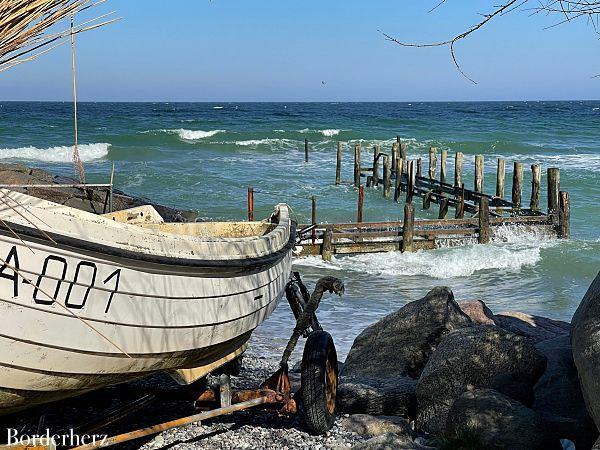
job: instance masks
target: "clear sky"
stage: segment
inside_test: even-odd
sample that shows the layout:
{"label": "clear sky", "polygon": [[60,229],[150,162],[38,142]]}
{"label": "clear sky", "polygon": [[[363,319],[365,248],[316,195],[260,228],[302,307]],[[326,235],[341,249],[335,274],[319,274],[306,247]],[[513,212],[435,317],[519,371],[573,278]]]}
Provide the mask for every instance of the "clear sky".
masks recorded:
{"label": "clear sky", "polygon": [[[462,31],[481,18],[476,14],[490,11],[498,1],[449,0],[434,12],[427,12],[438,0],[375,0],[286,1],[278,0],[109,0],[98,10],[102,13],[114,8],[123,20],[104,29],[78,36],[77,61],[80,100],[107,101],[400,101],[600,99],[600,78],[590,78],[600,72],[599,41],[592,28],[583,20],[550,29],[543,29],[558,19],[538,15],[533,17],[526,11],[515,12],[492,21],[488,26],[457,45],[457,53],[464,70],[479,83],[474,85],[462,77],[453,65],[447,48],[421,49],[402,48],[385,40],[378,29],[404,40],[417,42],[441,40]],[[70,52],[66,45],[34,61],[0,74],[0,100],[70,100]]]}

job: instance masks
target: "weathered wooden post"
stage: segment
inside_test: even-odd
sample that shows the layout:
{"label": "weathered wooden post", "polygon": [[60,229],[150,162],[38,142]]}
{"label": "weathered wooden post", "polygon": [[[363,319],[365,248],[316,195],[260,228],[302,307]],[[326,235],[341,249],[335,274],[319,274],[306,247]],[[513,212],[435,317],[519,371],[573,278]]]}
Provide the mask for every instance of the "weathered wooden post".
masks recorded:
{"label": "weathered wooden post", "polygon": [[464,184],[462,184],[460,189],[461,193],[460,196],[460,200],[456,209],[455,214],[455,218],[457,219],[461,219],[464,217],[465,203],[465,191]]}
{"label": "weathered wooden post", "polygon": [[399,202],[401,190],[402,190],[402,174],[404,170],[403,165],[404,167],[404,160],[400,158],[398,158],[396,166],[397,169],[395,173],[395,182],[394,201]]}
{"label": "weathered wooden post", "polygon": [[568,239],[570,238],[570,198],[569,193],[564,191],[560,191],[559,194],[559,238]]}
{"label": "weathered wooden post", "polygon": [[392,144],[391,161],[391,170],[393,174],[396,171],[398,155],[398,144],[399,143],[395,142]]}
{"label": "weathered wooden post", "polygon": [[381,151],[379,146],[374,146],[373,149],[373,168],[372,183],[374,187],[378,187],[379,177],[379,156]]}
{"label": "weathered wooden post", "polygon": [[463,157],[463,153],[458,151],[455,155],[455,165],[454,186],[457,187],[461,187],[462,185],[462,175]]}
{"label": "weathered wooden post", "polygon": [[443,150],[441,151],[440,172],[440,180],[442,183],[446,183],[447,179],[447,150]]}
{"label": "weathered wooden post", "polygon": [[113,211],[113,199],[114,197],[113,193],[114,189],[114,179],[115,165],[113,162],[112,165],[109,182],[110,186],[109,187],[109,212],[112,213]]}
{"label": "weathered wooden post", "polygon": [[497,169],[496,192],[496,197],[503,199],[505,194],[505,160],[501,158],[497,158]]}
{"label": "weathered wooden post", "polygon": [[422,159],[420,158],[417,159],[417,163],[416,176],[418,177],[422,177]]}
{"label": "weathered wooden post", "polygon": [[414,222],[414,205],[411,203],[406,203],[404,207],[404,216],[402,236],[402,251],[404,252],[408,251],[412,253],[413,249]]}
{"label": "weathered wooden post", "polygon": [[405,162],[404,169],[406,173],[408,170],[408,164],[406,164],[407,160],[407,146],[405,143],[399,142],[399,157]]}
{"label": "weathered wooden post", "polygon": [[391,172],[390,167],[389,156],[385,154],[383,165],[383,186],[384,184],[383,194],[384,198],[389,198],[391,191]]}
{"label": "weathered wooden post", "polygon": [[321,254],[323,261],[331,261],[333,253],[333,231],[331,227],[327,227],[324,233],[322,243]]}
{"label": "weathered wooden post", "polygon": [[560,173],[558,168],[547,168],[548,196],[548,214],[554,214],[558,213],[559,203],[560,177]]}
{"label": "weathered wooden post", "polygon": [[429,152],[429,164],[428,175],[430,179],[434,180],[436,179],[437,165],[437,148],[435,147],[430,147]]}
{"label": "weathered wooden post", "polygon": [[518,162],[514,162],[513,174],[512,197],[512,202],[516,208],[521,208],[522,198],[523,172],[523,163]]}
{"label": "weathered wooden post", "polygon": [[474,189],[476,192],[483,193],[484,171],[484,155],[476,155],[475,160],[475,170],[474,185]]}
{"label": "weathered wooden post", "polygon": [[341,181],[341,175],[342,153],[342,143],[338,141],[337,144],[337,155],[336,168],[336,172],[335,185],[339,185]]}
{"label": "weathered wooden post", "polygon": [[[312,195],[311,198],[311,223],[313,226],[317,224],[316,215],[316,199],[314,195]],[[317,229],[313,228],[312,233],[312,244],[315,244],[316,238],[316,230]]]}
{"label": "weathered wooden post", "polygon": [[427,210],[430,208],[431,200],[431,196],[433,193],[433,191],[427,191],[423,196],[423,200],[422,208],[423,210]]}
{"label": "weathered wooden post", "polygon": [[248,220],[250,221],[254,221],[254,192],[252,187],[248,187],[247,203],[248,209]]}
{"label": "weathered wooden post", "polygon": [[490,219],[489,200],[486,196],[481,196],[479,200],[479,231],[478,242],[481,244],[485,244],[490,242],[491,231],[490,228]]}
{"label": "weathered wooden post", "polygon": [[357,222],[360,223],[363,221],[363,213],[364,193],[364,186],[360,184],[359,188],[358,199],[357,218]]}
{"label": "weathered wooden post", "polygon": [[309,147],[308,140],[306,137],[304,141],[305,159],[306,164],[309,160]]}
{"label": "weathered wooden post", "polygon": [[445,219],[447,215],[448,211],[449,198],[445,197],[443,198],[442,198],[440,202],[439,213],[438,218],[441,219]]}
{"label": "weathered wooden post", "polygon": [[541,170],[539,164],[531,164],[532,178],[532,187],[530,203],[530,208],[533,210],[538,211],[540,206],[540,196],[541,174]]}
{"label": "weathered wooden post", "polygon": [[360,185],[361,163],[361,148],[360,143],[356,143],[355,145],[354,152],[354,183],[355,187],[359,187]]}
{"label": "weathered wooden post", "polygon": [[411,203],[413,198],[413,193],[415,185],[415,162],[411,160],[408,164],[408,172],[407,177],[408,175],[407,184],[407,190],[406,203]]}

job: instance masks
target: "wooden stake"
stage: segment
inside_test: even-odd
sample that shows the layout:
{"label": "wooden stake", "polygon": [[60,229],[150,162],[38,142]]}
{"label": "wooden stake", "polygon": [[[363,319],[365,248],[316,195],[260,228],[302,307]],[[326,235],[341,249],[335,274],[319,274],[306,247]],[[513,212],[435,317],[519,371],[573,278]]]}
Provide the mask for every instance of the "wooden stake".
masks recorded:
{"label": "wooden stake", "polygon": [[113,191],[114,177],[115,165],[113,162],[110,177],[109,198],[109,212],[112,213],[113,211]]}
{"label": "wooden stake", "polygon": [[337,146],[337,155],[336,168],[336,172],[335,185],[339,185],[341,181],[341,175],[342,153],[342,143],[338,141]]}
{"label": "wooden stake", "polygon": [[558,168],[550,168],[547,170],[548,194],[548,214],[557,214],[559,209],[559,201],[560,179],[560,173]]}
{"label": "wooden stake", "polygon": [[408,171],[407,190],[406,203],[411,203],[412,201],[414,188],[415,186],[415,162],[411,160],[408,164]]}
{"label": "wooden stake", "polygon": [[523,163],[518,162],[514,162],[513,174],[512,197],[512,201],[516,208],[521,208],[522,198],[523,172]]}
{"label": "wooden stake", "polygon": [[483,193],[484,171],[484,155],[476,155],[475,160],[475,168],[474,189],[476,192]]}
{"label": "wooden stake", "polygon": [[503,199],[505,194],[505,160],[501,158],[497,158],[497,169],[496,192],[496,197]]}
{"label": "wooden stake", "polygon": [[354,184],[355,188],[360,186],[361,163],[361,148],[360,143],[356,143],[358,144],[355,144],[354,153]]}
{"label": "wooden stake", "polygon": [[441,152],[440,173],[440,180],[442,183],[446,183],[447,179],[447,154],[448,154],[447,150],[442,150]]}
{"label": "wooden stake", "polygon": [[325,231],[323,237],[321,253],[323,261],[331,261],[333,253],[333,230],[328,227]]}
{"label": "wooden stake", "polygon": [[373,149],[373,176],[372,180],[374,188],[375,187],[377,187],[379,182],[379,163],[380,147],[378,146],[374,146]]}
{"label": "wooden stake", "polygon": [[248,220],[250,221],[254,221],[254,192],[252,187],[248,187],[248,198],[247,202],[248,206]]}
{"label": "wooden stake", "polygon": [[305,163],[308,163],[309,159],[309,147],[308,140],[306,137],[304,141],[305,159]]}
{"label": "wooden stake", "polygon": [[418,177],[422,177],[422,159],[420,158],[418,158],[417,163],[417,171],[416,176]]}
{"label": "wooden stake", "polygon": [[406,203],[404,207],[404,217],[402,237],[402,251],[404,252],[408,251],[412,253],[413,249],[414,222],[414,205],[411,203]]}
{"label": "wooden stake", "polygon": [[[316,216],[316,200],[315,195],[311,196],[311,224],[314,225],[317,223]],[[312,244],[314,244],[316,240],[316,230],[317,229],[313,228],[312,233]]]}
{"label": "wooden stake", "polygon": [[445,219],[447,215],[448,211],[449,198],[445,197],[443,198],[442,198],[440,202],[439,213],[438,218],[441,219]]}
{"label": "wooden stake", "polygon": [[[399,142],[399,155],[401,159],[403,159],[406,163],[407,159],[407,145],[404,143]],[[404,168],[405,172],[405,174],[408,170],[408,164],[405,164]]]}
{"label": "wooden stake", "polygon": [[538,211],[540,207],[540,195],[541,175],[541,171],[540,166],[536,164],[531,164],[532,176],[532,187],[530,203],[530,208],[533,210]]}
{"label": "wooden stake", "polygon": [[430,147],[429,152],[429,167],[428,174],[429,178],[434,180],[436,179],[437,165],[437,148],[435,147]]}
{"label": "wooden stake", "polygon": [[464,184],[462,184],[460,191],[461,191],[460,198],[460,200],[456,208],[455,214],[455,218],[460,219],[464,218],[465,202],[465,191]]}
{"label": "wooden stake", "polygon": [[395,173],[395,182],[394,201],[399,202],[401,190],[402,188],[402,177],[404,162],[401,158],[398,158],[396,168],[397,166],[397,169]]}
{"label": "wooden stake", "polygon": [[384,184],[383,194],[384,198],[389,198],[391,193],[391,174],[389,158],[387,155],[385,155],[383,165],[383,186]]}
{"label": "wooden stake", "polygon": [[430,207],[431,200],[431,196],[433,193],[433,191],[427,191],[423,196],[423,200],[422,209],[424,210],[428,210]]}
{"label": "wooden stake", "polygon": [[364,186],[360,185],[359,190],[358,200],[357,217],[357,221],[358,223],[362,223],[363,219],[363,213],[364,193]]}
{"label": "wooden stake", "polygon": [[461,152],[457,152],[455,156],[455,167],[454,184],[457,188],[462,186],[462,173],[463,157],[463,153]]}
{"label": "wooden stake", "polygon": [[393,174],[396,170],[398,155],[398,144],[399,143],[395,142],[392,144],[391,161],[391,170]]}
{"label": "wooden stake", "polygon": [[564,191],[560,191],[559,194],[559,238],[566,239],[570,239],[570,198],[569,193]]}
{"label": "wooden stake", "polygon": [[490,237],[491,233],[490,226],[490,222],[489,199],[483,195],[479,200],[479,229],[478,242],[481,244],[485,244],[490,242]]}

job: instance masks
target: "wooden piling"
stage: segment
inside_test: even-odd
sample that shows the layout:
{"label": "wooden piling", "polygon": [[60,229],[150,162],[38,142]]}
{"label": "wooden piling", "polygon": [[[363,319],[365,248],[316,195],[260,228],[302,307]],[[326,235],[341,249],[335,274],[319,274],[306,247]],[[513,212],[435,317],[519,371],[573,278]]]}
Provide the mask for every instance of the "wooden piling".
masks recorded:
{"label": "wooden piling", "polygon": [[407,146],[405,143],[399,142],[399,157],[405,162],[404,169],[405,173],[407,173],[408,169],[408,164],[406,164],[407,160]]}
{"label": "wooden piling", "polygon": [[539,164],[531,164],[532,178],[532,186],[530,204],[530,208],[535,211],[538,211],[540,206],[540,196],[541,174],[541,170]]}
{"label": "wooden piling", "polygon": [[404,162],[401,158],[398,158],[396,166],[397,169],[395,173],[395,181],[394,200],[395,202],[399,202],[401,190],[402,188],[402,177]]}
{"label": "wooden piling", "polygon": [[461,219],[464,217],[465,205],[465,191],[464,184],[461,185],[460,194],[460,198],[455,211],[455,218],[457,219]]}
{"label": "wooden piling", "polygon": [[342,153],[342,143],[338,141],[337,146],[337,155],[336,168],[336,172],[335,185],[339,185],[341,181],[341,175]]}
{"label": "wooden piling", "polygon": [[399,143],[395,142],[392,144],[391,159],[391,170],[393,174],[397,169],[396,170],[398,155],[398,144]]}
{"label": "wooden piling", "polygon": [[416,176],[418,177],[422,177],[422,159],[420,158],[417,159],[417,163]]}
{"label": "wooden piling", "polygon": [[354,185],[355,187],[359,187],[361,183],[360,184],[361,162],[361,148],[360,143],[356,143],[358,144],[355,144],[354,153]]}
{"label": "wooden piling", "polygon": [[570,239],[570,198],[569,193],[564,191],[559,191],[559,230],[558,234],[559,238],[566,239]]}
{"label": "wooden piling", "polygon": [[522,198],[523,172],[523,163],[518,162],[514,162],[513,174],[512,195],[512,202],[516,208],[521,208]]}
{"label": "wooden piling", "polygon": [[363,219],[363,213],[364,193],[364,186],[360,185],[359,188],[358,200],[357,217],[357,221],[358,223],[362,223]]}
{"label": "wooden piling", "polygon": [[454,184],[457,188],[462,186],[462,175],[463,157],[463,153],[458,151],[455,155],[455,167]]}
{"label": "wooden piling", "polygon": [[[316,216],[316,200],[315,195],[311,196],[311,223],[312,225],[316,225],[317,221]],[[317,229],[313,228],[312,233],[312,243],[314,244],[316,240],[316,230]]]}
{"label": "wooden piling", "polygon": [[372,182],[374,187],[378,187],[379,177],[379,163],[380,147],[378,146],[374,146],[373,149],[373,175]]}
{"label": "wooden piling", "polygon": [[306,137],[304,141],[305,160],[306,164],[309,160],[309,145],[308,140]]}
{"label": "wooden piling", "polygon": [[560,179],[560,173],[558,168],[548,168],[547,172],[548,194],[548,214],[557,214],[559,209],[559,201]]}
{"label": "wooden piling", "polygon": [[373,176],[371,175],[367,175],[366,180],[366,188],[373,187]]}
{"label": "wooden piling", "polygon": [[441,151],[440,170],[440,180],[442,183],[446,183],[447,179],[447,150],[443,150]]}
{"label": "wooden piling", "polygon": [[437,165],[437,148],[435,147],[430,147],[429,152],[429,167],[428,174],[429,178],[434,180],[436,179]]}
{"label": "wooden piling", "polygon": [[433,191],[427,191],[423,196],[423,201],[422,208],[423,210],[427,210],[430,208],[431,200],[431,196],[433,193]]}
{"label": "wooden piling", "polygon": [[250,221],[254,221],[254,192],[252,187],[248,187],[247,203],[248,209],[248,220]]}
{"label": "wooden piling", "polygon": [[321,252],[322,259],[325,261],[331,261],[333,253],[333,229],[328,227],[325,231],[323,237]]}
{"label": "wooden piling", "polygon": [[441,199],[440,204],[438,218],[441,219],[445,219],[447,215],[448,212],[449,198],[445,197]]}
{"label": "wooden piling", "polygon": [[484,155],[476,155],[475,160],[475,170],[474,185],[474,189],[476,192],[483,193],[484,173]]}
{"label": "wooden piling", "polygon": [[479,200],[479,227],[478,242],[481,244],[485,244],[490,242],[491,231],[490,228],[490,220],[489,199],[483,195]]}
{"label": "wooden piling", "polygon": [[407,190],[406,203],[411,203],[413,198],[413,194],[415,185],[415,162],[411,160],[408,164],[408,172],[407,177],[408,175],[407,184]]}
{"label": "wooden piling", "polygon": [[389,156],[385,155],[383,165],[383,186],[384,184],[383,194],[384,198],[389,198],[391,193],[391,172],[390,165]]}
{"label": "wooden piling", "polygon": [[501,158],[497,158],[497,169],[496,192],[496,197],[503,199],[505,194],[505,160]]}
{"label": "wooden piling", "polygon": [[414,205],[411,203],[406,203],[404,207],[404,218],[402,236],[402,252],[413,251],[414,220]]}

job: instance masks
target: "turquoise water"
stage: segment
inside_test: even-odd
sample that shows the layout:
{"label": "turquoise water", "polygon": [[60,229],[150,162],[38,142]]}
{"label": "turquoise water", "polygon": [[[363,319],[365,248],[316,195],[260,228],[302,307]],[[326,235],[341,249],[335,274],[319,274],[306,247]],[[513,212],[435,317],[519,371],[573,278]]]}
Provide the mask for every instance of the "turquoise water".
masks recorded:
{"label": "turquoise water", "polygon": [[[346,283],[346,296],[324,300],[320,310],[321,321],[333,334],[343,356],[358,333],[377,318],[421,296],[435,285],[450,285],[458,300],[482,299],[496,312],[513,309],[569,320],[600,265],[600,102],[494,102],[480,103],[80,103],[80,153],[86,164],[88,181],[106,181],[113,162],[116,168],[116,187],[173,206],[198,210],[204,220],[241,219],[246,216],[246,188],[251,185],[262,192],[255,195],[256,217],[266,216],[277,202],[289,202],[301,223],[310,220],[310,195],[317,196],[318,221],[354,221],[357,191],[348,183],[334,186],[336,141],[344,142],[342,178],[349,182],[352,176],[352,144],[359,139],[366,150],[378,143],[388,150],[397,134],[407,143],[410,157],[426,157],[429,145],[449,149],[449,173],[453,173],[453,152],[464,152],[465,184],[471,184],[475,153],[486,155],[485,190],[492,193],[495,185],[495,158],[501,156],[507,159],[507,193],[514,160],[526,163],[524,199],[529,201],[530,163],[542,164],[542,187],[545,195],[545,168],[561,168],[561,189],[571,192],[573,240],[565,241],[507,232],[501,242],[409,254],[390,253],[338,258],[328,265],[317,258],[297,259],[296,266],[310,283],[325,274],[340,276]],[[71,162],[72,105],[68,103],[0,103],[0,161],[19,161],[69,175],[73,173]],[[255,345],[271,350],[281,347],[293,323],[284,303],[255,334]],[[381,190],[366,189],[365,220],[401,220],[402,206],[382,198]],[[304,164],[303,139],[311,141],[310,163]],[[423,218],[438,211],[417,211]]]}

